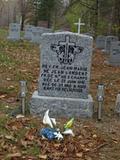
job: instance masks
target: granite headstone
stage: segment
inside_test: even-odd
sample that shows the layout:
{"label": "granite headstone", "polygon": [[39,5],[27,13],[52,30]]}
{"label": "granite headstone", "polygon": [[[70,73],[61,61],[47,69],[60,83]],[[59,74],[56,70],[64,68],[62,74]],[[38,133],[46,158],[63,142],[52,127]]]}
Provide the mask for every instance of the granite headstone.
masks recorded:
{"label": "granite headstone", "polygon": [[93,39],[92,37],[80,34],[68,32],[60,32],[56,33],[50,33],[42,34],[41,48],[41,52],[40,59],[41,60],[40,67],[40,74],[39,79],[38,90],[33,93],[30,103],[30,113],[40,116],[44,114],[47,109],[50,109],[52,116],[66,117],[92,117],[93,111],[93,101],[92,97],[89,93],[90,70],[91,66],[92,51],[92,47]]}
{"label": "granite headstone", "polygon": [[104,49],[105,47],[105,40],[106,36],[102,35],[99,35],[96,39],[96,48],[100,49]]}
{"label": "granite headstone", "polygon": [[111,45],[111,50],[109,59],[109,63],[112,65],[116,66],[120,66],[120,41],[115,41],[117,42],[112,42]]}
{"label": "granite headstone", "polygon": [[116,98],[115,111],[118,115],[119,114],[120,117],[120,93],[118,93]]}
{"label": "granite headstone", "polygon": [[109,54],[110,54],[111,47],[111,43],[114,42],[118,41],[118,37],[116,36],[107,36],[105,42],[105,52]]}
{"label": "granite headstone", "polygon": [[52,30],[48,28],[40,27],[33,27],[32,30],[32,38],[31,42],[39,44],[41,43],[41,36],[43,33],[47,33],[52,32]]}
{"label": "granite headstone", "polygon": [[15,23],[11,23],[9,26],[9,37],[8,35],[7,39],[12,40],[20,40],[20,28],[21,28],[20,24]]}
{"label": "granite headstone", "polygon": [[25,29],[24,39],[29,40],[33,39],[32,38],[32,28],[35,27],[31,25],[27,25],[26,24]]}

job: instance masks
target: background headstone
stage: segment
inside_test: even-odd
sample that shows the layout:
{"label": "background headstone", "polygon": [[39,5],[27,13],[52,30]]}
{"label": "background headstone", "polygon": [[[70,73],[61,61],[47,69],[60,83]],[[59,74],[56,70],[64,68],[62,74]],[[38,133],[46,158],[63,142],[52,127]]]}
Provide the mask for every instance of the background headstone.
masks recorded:
{"label": "background headstone", "polygon": [[92,43],[93,39],[89,36],[81,35],[69,32],[60,32],[56,33],[47,33],[42,35],[41,49],[41,53],[40,60],[41,60],[40,67],[41,70],[39,79],[38,90],[34,92],[30,103],[30,110],[32,114],[42,115],[48,108],[52,111],[53,116],[69,117],[73,116],[80,117],[78,116],[85,117],[91,117],[93,113],[93,101],[91,95],[89,95],[89,89],[90,71],[91,65],[92,47]]}
{"label": "background headstone", "polygon": [[105,40],[106,36],[102,35],[99,35],[96,39],[96,48],[100,49],[104,49],[105,47]]}
{"label": "background headstone", "polygon": [[111,50],[109,59],[109,63],[112,65],[116,66],[120,66],[120,41],[115,41],[117,42],[112,42],[111,45]]}
{"label": "background headstone", "polygon": [[11,23],[9,26],[9,36],[7,38],[10,40],[20,40],[20,31],[21,27],[20,24],[15,23]]}
{"label": "background headstone", "polygon": [[40,27],[33,27],[32,30],[32,38],[31,42],[39,44],[41,43],[41,36],[43,33],[47,33],[52,32],[52,30],[48,28]]}
{"label": "background headstone", "polygon": [[111,43],[114,42],[118,41],[118,37],[116,36],[106,36],[105,45],[105,52],[109,54],[111,49]]}
{"label": "background headstone", "polygon": [[31,25],[26,25],[25,28],[24,35],[24,39],[29,40],[33,39],[32,38],[32,30],[33,26]]}
{"label": "background headstone", "polygon": [[120,93],[118,93],[116,99],[115,112],[120,115]]}

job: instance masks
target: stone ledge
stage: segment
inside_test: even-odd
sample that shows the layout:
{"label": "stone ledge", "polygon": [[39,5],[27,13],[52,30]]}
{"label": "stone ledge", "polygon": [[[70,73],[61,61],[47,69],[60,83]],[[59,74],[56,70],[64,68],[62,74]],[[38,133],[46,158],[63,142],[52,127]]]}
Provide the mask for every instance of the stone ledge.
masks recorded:
{"label": "stone ledge", "polygon": [[38,91],[35,91],[32,96],[31,100],[30,101],[30,112],[32,115],[36,115],[42,117],[47,109],[51,110],[50,111],[50,116],[57,117],[76,117],[87,118],[87,117],[91,118],[93,114],[93,100],[91,95],[88,95],[88,98],[86,99],[71,98],[57,97],[39,96],[38,93]]}

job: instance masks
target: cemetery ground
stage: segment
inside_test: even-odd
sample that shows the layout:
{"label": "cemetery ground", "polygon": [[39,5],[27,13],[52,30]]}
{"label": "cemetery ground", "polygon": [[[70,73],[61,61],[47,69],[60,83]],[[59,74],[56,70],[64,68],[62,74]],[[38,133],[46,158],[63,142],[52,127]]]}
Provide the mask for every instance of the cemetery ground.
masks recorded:
{"label": "cemetery ground", "polygon": [[[62,160],[60,159],[69,160],[120,160],[120,138],[119,134],[120,126],[120,118],[114,113],[115,107],[115,102],[116,96],[120,89],[120,67],[113,67],[107,64],[107,55],[105,55],[99,50],[94,50],[93,55],[92,62],[90,88],[90,92],[94,98],[95,104],[95,114],[93,119],[75,119],[73,129],[74,134],[75,132],[75,137],[68,136],[64,137],[64,140],[60,141],[51,141],[45,140],[38,136],[37,134],[40,129],[44,127],[42,123],[42,119],[37,118],[30,115],[27,110],[27,115],[23,118],[17,118],[11,115],[12,111],[20,106],[19,93],[19,80],[27,80],[27,87],[28,91],[27,98],[27,103],[28,103],[33,92],[37,87],[37,81],[39,73],[39,47],[36,45],[26,41],[11,42],[6,40],[6,36],[7,34],[6,30],[1,29],[0,32],[0,160],[8,160],[10,159],[15,160],[23,160],[21,159],[30,160],[46,159],[51,160]],[[98,122],[96,114],[97,108],[97,99],[96,101],[97,85],[102,82],[105,86],[105,91],[104,110],[101,122]],[[57,119],[58,125],[62,130],[63,124],[69,119],[65,118],[63,119]]]}

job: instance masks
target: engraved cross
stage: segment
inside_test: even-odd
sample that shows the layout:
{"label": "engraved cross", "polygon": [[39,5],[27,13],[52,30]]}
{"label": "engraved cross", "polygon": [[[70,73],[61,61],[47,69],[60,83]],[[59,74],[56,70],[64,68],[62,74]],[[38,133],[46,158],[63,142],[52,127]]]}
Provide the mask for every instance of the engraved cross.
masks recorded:
{"label": "engraved cross", "polygon": [[75,46],[75,43],[74,42],[70,42],[70,38],[71,37],[67,36],[66,35],[65,40],[64,42],[59,42],[59,45],[63,45],[65,48],[64,61],[67,61],[68,60],[70,51],[69,52],[70,48],[68,47],[73,46]]}

